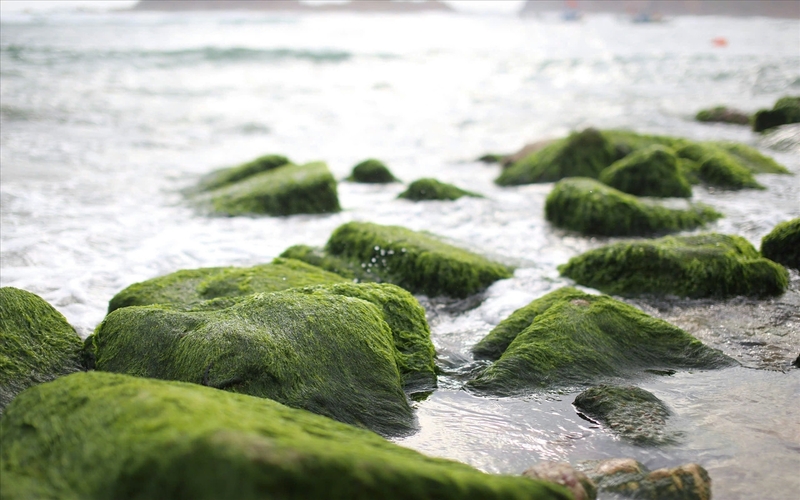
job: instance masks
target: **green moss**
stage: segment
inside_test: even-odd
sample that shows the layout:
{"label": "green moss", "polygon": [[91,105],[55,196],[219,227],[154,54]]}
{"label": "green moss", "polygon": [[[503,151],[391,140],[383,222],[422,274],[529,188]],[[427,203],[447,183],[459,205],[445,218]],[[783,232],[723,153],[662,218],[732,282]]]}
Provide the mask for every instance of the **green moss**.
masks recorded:
{"label": "green moss", "polygon": [[684,331],[611,297],[585,294],[577,296],[570,291],[553,301],[552,305],[534,318],[531,324],[516,336],[498,360],[467,385],[471,388],[497,395],[512,395],[542,388],[566,387],[595,384],[602,377],[634,377],[647,369],[682,368],[715,368],[736,363],[720,352],[707,347]]}
{"label": "green moss", "polygon": [[718,122],[744,125],[748,125],[750,122],[750,116],[744,112],[724,106],[717,106],[712,108],[702,110],[697,113],[695,117],[696,120],[702,122]]}
{"label": "green moss", "polygon": [[498,163],[502,162],[507,155],[503,154],[492,153],[488,153],[479,157],[476,161],[483,163],[491,164]]}
{"label": "green moss", "polygon": [[60,313],[40,297],[32,293],[12,287],[1,287],[0,292],[0,414],[16,395],[27,388],[79,370],[81,369],[81,357],[82,341],[74,329]]}
{"label": "green moss", "polygon": [[455,200],[464,196],[473,197],[482,197],[482,195],[461,189],[456,186],[450,184],[444,183],[432,178],[422,178],[411,183],[405,191],[397,197],[414,201],[433,200]]}
{"label": "green moss", "polygon": [[380,161],[375,159],[368,159],[354,166],[352,173],[348,180],[361,183],[390,183],[398,181],[392,174],[386,165]]}
{"label": "green moss", "polygon": [[235,183],[254,175],[286,165],[290,163],[286,157],[278,155],[265,155],[248,162],[235,167],[223,169],[213,172],[202,179],[200,183],[200,190],[206,191],[215,189]]}
{"label": "green moss", "polygon": [[714,186],[726,189],[740,189],[747,188],[764,189],[764,187],[757,182],[750,171],[734,162],[728,157],[721,155],[706,156],[701,162],[699,169],[699,177],[705,183]]}
{"label": "green moss", "polygon": [[336,181],[324,163],[317,162],[300,166],[287,165],[251,176],[233,184],[208,192],[207,197],[201,197],[200,202],[209,204],[213,212],[224,215],[267,214],[272,215],[289,215],[305,213],[309,214],[339,212],[340,208],[338,198]]}
{"label": "green moss", "polygon": [[642,294],[671,295],[696,298],[703,297],[763,296],[778,295],[784,292],[788,285],[788,274],[783,267],[759,256],[758,252],[743,237],[715,234],[703,234],[694,236],[666,237],[657,240],[621,242],[595,249],[573,258],[566,264],[559,267],[561,273],[582,285],[595,288],[609,294],[630,296]]}
{"label": "green moss", "polygon": [[678,166],[678,159],[672,150],[662,146],[656,145],[635,152],[616,162],[602,171],[599,177],[600,181],[623,192],[639,196],[664,197],[692,197],[691,187]]}
{"label": "green moss", "polygon": [[772,109],[764,109],[760,110],[754,115],[753,122],[753,130],[757,132],[761,132],[781,125],[800,122],[800,97],[785,96],[779,99],[775,104]]}
{"label": "green moss", "polygon": [[689,159],[683,158],[678,158],[678,167],[682,176],[692,185],[700,184],[701,182],[699,175],[699,164],[695,161]]}
{"label": "green moss", "polygon": [[650,392],[631,386],[622,387],[603,385],[588,389],[577,396],[573,403],[579,412],[589,418],[605,425],[615,434],[626,440],[638,445],[661,445],[675,442],[675,436],[666,432],[666,423],[671,413],[665,404]]}
{"label": "green moss", "polygon": [[[203,302],[212,299],[227,298],[234,299],[260,292],[271,292],[296,287],[318,284],[330,284],[347,281],[343,277],[298,260],[278,258],[269,263],[246,268],[238,267],[224,267],[181,270],[174,273],[131,285],[114,296],[109,302],[108,313],[123,307],[159,304],[166,304],[178,308],[194,307]],[[236,300],[213,302],[218,309],[232,305]]]}
{"label": "green moss", "polygon": [[720,218],[722,215],[705,205],[695,204],[686,210],[670,209],[659,205],[647,203],[592,179],[584,178],[572,178],[559,181],[547,197],[545,207],[545,218],[556,226],[586,234],[610,236],[644,235],[673,232],[697,227]]}
{"label": "green moss", "polygon": [[487,499],[564,500],[571,498],[563,487],[522,477],[488,475],[458,462],[428,457],[385,440],[375,434],[270,401],[193,385],[92,372],[73,375],[26,391],[10,407],[0,424],[1,497],[6,498],[121,500],[149,498],[211,500],[230,498],[245,500],[337,498],[362,499],[435,498],[445,500]]}
{"label": "green moss", "polygon": [[752,173],[757,174],[765,173],[778,174],[789,174],[791,172],[771,158],[760,153],[757,149],[740,143],[728,142],[714,142],[710,144],[722,150],[730,155],[744,167]]}
{"label": "green moss", "polygon": [[763,256],[771,260],[792,268],[800,270],[800,218],[796,218],[791,220],[783,222],[775,226],[771,232],[762,238],[761,245],[761,252]]}

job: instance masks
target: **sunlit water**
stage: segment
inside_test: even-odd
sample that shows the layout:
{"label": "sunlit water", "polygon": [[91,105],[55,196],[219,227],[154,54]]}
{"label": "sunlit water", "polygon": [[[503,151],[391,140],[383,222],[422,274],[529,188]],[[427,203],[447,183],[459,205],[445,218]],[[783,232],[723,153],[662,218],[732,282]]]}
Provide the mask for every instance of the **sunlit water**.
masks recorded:
{"label": "sunlit water", "polygon": [[[677,444],[654,449],[629,446],[577,416],[571,405],[574,393],[518,399],[481,398],[461,390],[464,375],[474,367],[468,349],[514,309],[569,282],[555,268],[572,256],[607,242],[555,230],[543,220],[543,204],[551,184],[500,189],[491,182],[499,170],[471,161],[484,152],[510,152],[530,141],[561,135],[580,127],[622,128],[702,139],[728,139],[776,148],[766,151],[794,172],[800,172],[797,131],[762,140],[743,127],[695,124],[690,117],[700,108],[724,102],[748,111],[772,104],[778,96],[800,93],[800,25],[796,20],[681,18],[659,25],[633,25],[612,16],[593,16],[580,23],[561,23],[554,17],[526,19],[437,15],[388,17],[332,15],[307,17],[219,14],[71,14],[3,17],[0,37],[1,284],[34,291],[58,308],[85,337],[104,316],[109,298],[129,284],[184,268],[264,263],[295,243],[322,245],[334,228],[349,220],[367,220],[435,232],[461,245],[518,266],[514,278],[496,283],[480,298],[456,303],[419,297],[427,308],[444,375],[437,393],[417,404],[420,432],[398,441],[425,453],[457,459],[491,472],[518,473],[542,459],[569,460],[631,456],[654,468],[698,461],[712,473],[715,499],[790,498],[800,489],[800,372],[789,365],[800,352],[800,278],[794,273],[791,292],[769,301],[634,301],[637,305],[684,328],[741,361],[744,366],[715,372],[682,373],[641,382],[674,410],[671,425],[684,436]],[[207,171],[271,152],[282,153],[299,162],[323,159],[341,180],[360,159],[382,158],[405,183],[427,175],[485,194],[488,198],[414,204],[394,198],[404,187],[338,184],[343,213],[282,218],[208,218],[194,212],[179,193]],[[800,216],[800,176],[760,175],[767,191],[711,192],[696,186],[694,195],[727,215],[708,229],[743,235],[755,244],[778,222]],[[729,46],[713,48],[711,38],[726,36]]]}

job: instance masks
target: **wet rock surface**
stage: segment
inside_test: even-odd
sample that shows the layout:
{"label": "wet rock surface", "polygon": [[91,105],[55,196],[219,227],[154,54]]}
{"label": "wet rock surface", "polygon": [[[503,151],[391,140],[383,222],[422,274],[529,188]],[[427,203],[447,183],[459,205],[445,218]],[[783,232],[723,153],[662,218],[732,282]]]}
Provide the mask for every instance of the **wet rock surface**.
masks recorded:
{"label": "wet rock surface", "polygon": [[543,462],[527,469],[521,475],[533,479],[556,483],[565,487],[571,492],[575,500],[595,500],[597,496],[596,486],[588,476],[572,467],[569,463],[559,462]]}
{"label": "wet rock surface", "polygon": [[711,500],[711,480],[706,470],[698,464],[691,463],[672,468],[667,468],[650,471],[642,464],[632,459],[608,459],[599,461],[589,461],[577,464],[576,468],[586,474],[596,485],[600,493],[614,493],[623,498],[642,500]]}

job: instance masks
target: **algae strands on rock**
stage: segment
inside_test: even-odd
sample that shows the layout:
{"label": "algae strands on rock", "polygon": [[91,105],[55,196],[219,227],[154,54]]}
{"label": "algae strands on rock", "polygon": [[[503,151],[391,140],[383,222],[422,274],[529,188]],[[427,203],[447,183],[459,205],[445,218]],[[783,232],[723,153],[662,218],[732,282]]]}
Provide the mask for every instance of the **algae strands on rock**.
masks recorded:
{"label": "algae strands on rock", "polygon": [[663,146],[656,145],[633,153],[614,163],[600,173],[599,180],[605,184],[626,193],[638,196],[659,197],[680,197],[687,198],[692,196],[691,186],[680,170],[678,158],[672,150]]}
{"label": "algae strands on rock", "polygon": [[5,499],[49,498],[98,500],[115,499],[272,500],[278,498],[319,499],[386,499],[435,498],[445,500],[568,500],[572,497],[560,486],[527,478],[486,474],[461,463],[426,456],[390,442],[373,433],[271,401],[190,384],[138,378],[100,372],[78,373],[28,390],[14,401],[0,422],[0,496]]}
{"label": "algae strands on rock", "polygon": [[383,184],[396,182],[397,180],[385,164],[379,160],[373,159],[367,159],[355,165],[350,176],[347,180],[359,183],[364,183]]}
{"label": "algae strands on rock", "polygon": [[[583,386],[596,383],[600,377],[639,377],[647,369],[694,368],[709,369],[732,365],[736,362],[719,351],[706,346],[686,332],[662,320],[652,317],[629,305],[604,295],[589,295],[568,287],[548,294],[526,307],[526,311],[512,316],[504,331],[489,333],[498,337],[496,346],[511,339],[499,358],[475,379],[468,383],[468,387],[491,394],[512,395],[548,388]],[[525,315],[533,319],[525,326],[523,319]]]}
{"label": "algae strands on rock", "polygon": [[566,264],[559,267],[560,272],[578,283],[610,294],[629,296],[644,294],[667,295],[695,298],[705,297],[770,296],[782,294],[788,286],[788,273],[782,266],[762,257],[750,243],[742,237],[710,233],[699,235],[668,237],[652,240],[619,242],[592,250],[573,258]]}
{"label": "algae strands on rock", "polygon": [[762,238],[761,245],[761,252],[764,257],[794,269],[800,270],[800,218],[799,218],[777,224],[771,232]]}
{"label": "algae strands on rock", "polygon": [[432,178],[422,178],[411,183],[405,191],[398,195],[398,198],[407,199],[413,201],[438,200],[456,200],[464,196],[471,197],[482,197],[482,195],[461,189],[455,185],[444,183]]}
{"label": "algae strands on rock", "polygon": [[545,210],[545,218],[558,227],[592,235],[615,236],[646,235],[673,232],[695,228],[718,219],[721,215],[710,207],[700,204],[693,205],[686,209],[672,209],[646,202],[589,178],[568,178],[558,182],[546,199]]}

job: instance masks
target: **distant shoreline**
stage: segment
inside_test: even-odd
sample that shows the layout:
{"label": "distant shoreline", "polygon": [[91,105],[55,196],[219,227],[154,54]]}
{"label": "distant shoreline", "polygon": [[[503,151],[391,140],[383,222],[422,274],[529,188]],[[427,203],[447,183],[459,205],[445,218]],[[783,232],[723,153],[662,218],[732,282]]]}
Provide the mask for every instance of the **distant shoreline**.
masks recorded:
{"label": "distant shoreline", "polygon": [[297,0],[141,0],[128,11],[209,11],[234,10],[289,12],[307,12],[311,13],[324,12],[405,13],[438,12],[455,12],[450,6],[438,0],[427,0],[420,2],[373,0],[362,0],[341,4],[311,4],[303,3]]}

